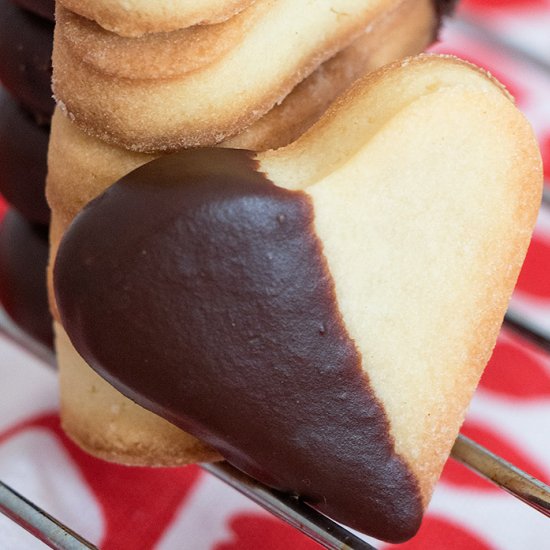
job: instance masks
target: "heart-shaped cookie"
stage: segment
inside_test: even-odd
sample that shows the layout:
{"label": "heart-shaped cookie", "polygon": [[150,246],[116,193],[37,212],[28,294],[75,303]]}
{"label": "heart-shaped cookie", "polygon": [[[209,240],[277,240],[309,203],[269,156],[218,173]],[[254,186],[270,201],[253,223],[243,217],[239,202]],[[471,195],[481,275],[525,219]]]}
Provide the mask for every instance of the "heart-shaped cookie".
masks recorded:
{"label": "heart-shaped cookie", "polygon": [[284,149],[255,155],[243,151],[204,149],[164,157],[134,171],[87,206],[71,225],[60,246],[55,267],[56,297],[63,324],[76,349],[101,376],[130,398],[211,445],[235,465],[274,487],[297,494],[338,520],[384,540],[401,541],[413,535],[460,426],[467,405],[494,344],[502,318],[528,244],[540,200],[541,162],[532,132],[503,89],[484,73],[455,59],[423,56],[382,70],[358,83],[302,138]]}

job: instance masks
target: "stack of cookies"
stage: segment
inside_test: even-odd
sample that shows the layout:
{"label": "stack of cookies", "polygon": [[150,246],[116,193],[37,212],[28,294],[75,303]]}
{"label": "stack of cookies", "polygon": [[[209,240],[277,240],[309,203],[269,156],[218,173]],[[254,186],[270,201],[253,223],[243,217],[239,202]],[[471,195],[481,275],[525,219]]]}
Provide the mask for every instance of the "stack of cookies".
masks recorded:
{"label": "stack of cookies", "polygon": [[[52,211],[52,258],[67,227],[80,210],[99,193],[133,169],[165,153],[192,147],[221,146],[261,151],[281,147],[295,140],[319,118],[329,104],[359,76],[401,57],[422,51],[437,35],[445,3],[431,0],[287,1],[210,2],[201,10],[196,3],[142,2],[125,11],[126,2],[68,1],[57,4],[53,86],[58,105],[53,120],[49,157],[48,198]],[[213,452],[171,425],[138,408],[99,377],[79,358],[58,324],[58,354],[62,389],[62,413],[64,429],[85,449],[103,458],[134,464],[180,464],[213,458]],[[52,299],[54,318],[60,319]]]}
{"label": "stack of cookies", "polygon": [[423,56],[387,63],[422,50],[435,38],[441,18],[452,2],[424,0],[204,0],[200,2],[101,0],[61,0],[57,7],[53,62],[53,88],[57,103],[50,140],[47,195],[52,214],[49,286],[60,374],[63,429],[83,448],[104,459],[135,465],[177,465],[223,458],[270,486],[299,495],[335,519],[387,541],[401,541],[414,535],[460,426],[467,405],[492,348],[529,241],[540,198],[541,164],[533,134],[502,86],[484,72],[454,58]]}
{"label": "stack of cookies", "polygon": [[48,230],[50,215],[44,195],[49,128],[54,106],[50,85],[51,75],[51,59],[54,25],[54,0],[21,0],[15,3],[10,0],[1,0],[0,5],[0,146],[0,192],[11,206],[0,227],[0,302],[12,319],[27,332],[48,346],[52,345],[52,332],[44,279],[48,254]]}

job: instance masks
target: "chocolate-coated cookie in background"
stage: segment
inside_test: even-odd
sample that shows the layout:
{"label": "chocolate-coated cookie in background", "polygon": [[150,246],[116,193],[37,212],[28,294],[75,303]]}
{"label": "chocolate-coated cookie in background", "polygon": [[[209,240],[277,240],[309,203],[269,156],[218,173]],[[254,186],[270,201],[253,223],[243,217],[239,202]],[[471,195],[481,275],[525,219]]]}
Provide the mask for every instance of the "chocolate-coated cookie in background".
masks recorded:
{"label": "chocolate-coated cookie in background", "polygon": [[52,23],[55,19],[55,0],[11,0],[22,8],[35,14],[43,18],[49,19]]}
{"label": "chocolate-coated cookie in background", "polygon": [[45,199],[44,190],[47,167],[47,153],[49,134],[49,127],[37,125],[32,116],[23,110],[17,103],[4,89],[0,87],[0,194],[27,219],[32,222],[47,225],[50,219],[50,211]]}
{"label": "chocolate-coated cookie in background", "polygon": [[52,322],[48,308],[45,277],[48,252],[48,231],[46,227],[30,223],[14,209],[9,209],[0,224],[0,303],[15,323],[32,336],[49,347],[53,346]]}
{"label": "chocolate-coated cookie in background", "polygon": [[0,0],[0,80],[6,89],[27,109],[34,114],[39,122],[49,122],[54,108],[54,102],[51,90],[51,59],[54,23],[37,16],[18,7],[9,0]]}

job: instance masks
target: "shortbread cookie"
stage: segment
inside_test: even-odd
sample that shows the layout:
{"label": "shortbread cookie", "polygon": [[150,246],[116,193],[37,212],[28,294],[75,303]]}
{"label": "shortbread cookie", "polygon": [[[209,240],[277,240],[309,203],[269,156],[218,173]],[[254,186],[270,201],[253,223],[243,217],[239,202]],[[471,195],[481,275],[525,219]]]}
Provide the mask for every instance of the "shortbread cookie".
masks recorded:
{"label": "shortbread cookie", "polygon": [[541,197],[542,165],[533,132],[504,89],[484,72],[453,58],[422,56],[386,67],[356,83],[302,138],[284,148],[264,153],[219,149],[185,151],[155,160],[129,174],[88,205],[66,231],[55,261],[55,292],[63,325],[76,349],[101,376],[130,399],[215,447],[228,461],[271,486],[298,495],[338,521],[384,540],[401,541],[413,535],[457,434],[467,406],[492,349],[533,229]]}
{"label": "shortbread cookie", "polygon": [[0,223],[0,304],[16,324],[33,337],[49,347],[53,346],[52,320],[48,307],[46,288],[46,268],[48,257],[48,232],[47,227],[29,223],[21,214],[10,208]]}
{"label": "shortbread cookie", "polygon": [[218,23],[228,19],[251,5],[254,0],[154,0],[60,0],[65,7],[78,14],[96,22],[105,29],[126,37],[137,37],[147,33],[167,32],[182,29],[196,25],[208,25]]}
{"label": "shortbread cookie", "polygon": [[37,125],[31,115],[26,112],[0,87],[0,194],[31,222],[47,225],[51,216],[44,194],[47,168],[46,163],[48,146],[49,128]]}
{"label": "shortbread cookie", "polygon": [[53,32],[54,26],[52,22],[40,18],[17,7],[9,0],[0,0],[0,68],[0,80],[2,84],[25,108],[31,112],[42,122],[48,122],[54,108],[50,82],[51,78],[51,63]]}
{"label": "shortbread cookie", "polygon": [[334,99],[348,88],[359,77],[395,60],[420,53],[435,40],[442,21],[442,4],[429,0],[402,0],[395,8],[383,14],[372,23],[368,31],[358,38],[352,44],[324,63],[311,75],[295,87],[286,98],[253,124],[237,135],[222,142],[221,146],[258,151],[280,148],[294,141],[319,119]]}
{"label": "shortbread cookie", "polygon": [[[59,8],[54,49],[54,91],[60,105],[75,122],[89,134],[134,151],[149,152],[166,151],[187,147],[213,145],[241,132],[260,118],[278,103],[301,81],[335,53],[349,45],[385,14],[397,8],[401,0],[324,0],[313,3],[303,0],[273,0],[268,2],[258,2],[230,20],[217,26],[203,27],[131,40],[108,33],[85,19]],[[192,47],[187,33],[193,33]]]}

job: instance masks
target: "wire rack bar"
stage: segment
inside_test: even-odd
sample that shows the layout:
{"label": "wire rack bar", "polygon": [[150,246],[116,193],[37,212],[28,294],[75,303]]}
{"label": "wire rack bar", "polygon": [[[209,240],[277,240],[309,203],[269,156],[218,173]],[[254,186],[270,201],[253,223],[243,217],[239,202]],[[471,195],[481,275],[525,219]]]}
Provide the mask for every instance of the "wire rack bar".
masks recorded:
{"label": "wire rack bar", "polygon": [[99,550],[94,546],[43,510],[0,481],[0,512],[5,515],[47,545],[56,550]]}
{"label": "wire rack bar", "polygon": [[465,436],[459,434],[452,451],[452,457],[482,477],[492,482],[517,498],[546,516],[550,518],[550,487],[511,464]]}
{"label": "wire rack bar", "polygon": [[538,347],[549,353],[550,353],[550,336],[548,334],[522,314],[514,309],[509,309],[507,313],[506,313],[504,326],[509,329],[518,334]]}
{"label": "wire rack bar", "polygon": [[214,475],[276,516],[288,523],[328,549],[333,550],[343,549],[358,550],[375,550],[375,548],[335,522],[315,510],[299,499],[273,490],[263,485],[235,468],[226,462],[209,464],[201,464],[202,468]]}

